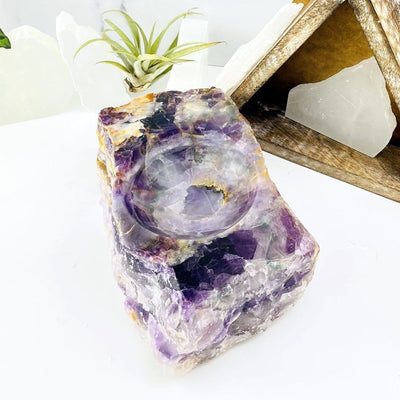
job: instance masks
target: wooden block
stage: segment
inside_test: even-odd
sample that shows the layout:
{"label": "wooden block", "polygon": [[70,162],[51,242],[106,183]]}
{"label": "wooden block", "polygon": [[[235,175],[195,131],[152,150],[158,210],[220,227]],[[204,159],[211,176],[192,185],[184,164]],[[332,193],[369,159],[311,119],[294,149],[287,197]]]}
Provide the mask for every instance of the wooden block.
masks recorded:
{"label": "wooden block", "polygon": [[266,113],[253,106],[245,107],[242,111],[251,124],[262,149],[270,153],[359,187],[396,201],[400,203],[400,148],[389,144],[376,158],[369,157],[312,130],[285,117],[282,112],[274,112]]}

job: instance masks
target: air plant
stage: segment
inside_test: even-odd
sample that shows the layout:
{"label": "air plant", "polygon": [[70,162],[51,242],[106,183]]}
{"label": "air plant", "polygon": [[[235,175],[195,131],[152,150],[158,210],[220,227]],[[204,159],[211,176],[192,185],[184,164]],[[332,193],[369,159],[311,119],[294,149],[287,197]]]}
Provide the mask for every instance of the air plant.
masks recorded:
{"label": "air plant", "polygon": [[11,48],[11,44],[9,39],[0,28],[0,48],[4,48],[9,49]]}
{"label": "air plant", "polygon": [[[102,41],[109,44],[113,52],[117,55],[121,62],[106,60],[99,62],[109,64],[122,70],[128,75],[125,80],[131,92],[140,92],[145,90],[170,71],[173,65],[193,60],[182,58],[192,53],[202,50],[219,43],[215,42],[206,43],[202,42],[196,42],[186,43],[178,45],[178,33],[162,55],[158,53],[166,33],[175,22],[190,15],[200,14],[191,10],[178,15],[174,18],[162,29],[158,35],[155,34],[156,23],[154,23],[149,36],[145,34],[141,26],[135,21],[126,12],[119,10],[114,10],[106,11],[107,14],[112,12],[121,14],[124,18],[129,29],[129,34],[126,33],[112,21],[108,19],[103,19],[108,27],[102,31],[101,38],[96,38],[83,43],[76,52],[74,58],[85,47],[95,42]],[[110,37],[110,33],[119,37],[119,41],[114,40]]]}

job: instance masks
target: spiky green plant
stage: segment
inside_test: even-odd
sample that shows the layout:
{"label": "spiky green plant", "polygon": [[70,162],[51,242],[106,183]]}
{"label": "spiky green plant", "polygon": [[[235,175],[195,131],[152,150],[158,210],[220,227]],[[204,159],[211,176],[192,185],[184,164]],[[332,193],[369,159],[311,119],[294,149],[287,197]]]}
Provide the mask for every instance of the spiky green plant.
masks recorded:
{"label": "spiky green plant", "polygon": [[9,39],[0,28],[0,48],[4,48],[9,49],[11,48],[10,40]]}
{"label": "spiky green plant", "polygon": [[[82,44],[76,52],[74,58],[85,47],[92,43],[100,41],[108,43],[114,53],[118,56],[122,63],[108,60],[100,61],[100,63],[105,63],[117,67],[128,74],[125,80],[131,92],[140,92],[145,90],[158,80],[169,72],[174,64],[192,61],[184,58],[181,58],[193,53],[202,50],[219,43],[215,42],[206,43],[200,42],[194,42],[177,45],[178,41],[178,33],[162,55],[158,53],[166,33],[175,22],[190,15],[199,14],[191,9],[173,18],[156,36],[155,32],[156,23],[154,23],[149,36],[145,34],[141,26],[135,21],[126,12],[119,10],[114,10],[106,11],[106,13],[118,13],[123,16],[129,29],[129,34],[126,33],[112,21],[108,19],[103,20],[109,26],[101,32],[101,38],[92,39]],[[110,33],[115,35],[119,38],[119,42],[111,38]]]}

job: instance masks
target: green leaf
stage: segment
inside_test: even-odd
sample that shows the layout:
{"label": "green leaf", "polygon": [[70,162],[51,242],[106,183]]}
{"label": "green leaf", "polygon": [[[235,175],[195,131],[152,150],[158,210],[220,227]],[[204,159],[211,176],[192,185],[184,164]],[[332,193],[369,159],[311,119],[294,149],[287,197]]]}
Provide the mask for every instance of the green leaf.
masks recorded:
{"label": "green leaf", "polygon": [[155,40],[150,49],[149,53],[153,53],[157,52],[158,49],[163,38],[165,34],[174,23],[180,19],[185,18],[190,15],[199,15],[199,13],[192,11],[194,9],[191,9],[186,12],[180,14],[171,20],[164,29],[163,29]]}
{"label": "green leaf", "polygon": [[154,83],[160,79],[162,77],[171,71],[172,67],[172,65],[171,65],[160,73],[153,79],[152,83]]}
{"label": "green leaf", "polygon": [[[162,65],[166,63],[171,64],[175,64],[192,61],[194,60],[178,59],[171,59],[160,55],[152,54],[141,54],[137,59],[132,61],[141,62],[140,67],[145,73],[150,73],[154,71]],[[131,54],[128,52],[124,51],[115,51],[119,55],[124,55],[130,58]],[[156,61],[157,63],[150,65],[149,61]],[[135,70],[139,67],[136,65]]]}
{"label": "green leaf", "polygon": [[170,71],[173,65],[169,65],[158,69],[158,70],[151,74],[144,74],[142,78],[137,78],[132,75],[128,78],[125,79],[125,81],[128,85],[130,92],[140,92],[146,89],[152,85],[155,82]]}
{"label": "green leaf", "polygon": [[[122,53],[127,52],[128,52],[126,48],[125,48],[117,42],[111,39],[107,34],[107,30],[102,31],[102,35],[106,42],[110,45],[112,49],[118,56],[125,65],[130,71],[133,71],[133,63],[130,62],[126,56],[122,54]],[[133,58],[133,54],[129,53]]]}
{"label": "green leaf", "polygon": [[116,12],[124,16],[125,19],[131,31],[135,44],[139,51],[140,51],[140,38],[139,31],[137,26],[138,24],[126,13],[120,10],[109,10],[104,12],[104,14],[112,12]]}
{"label": "green leaf", "polygon": [[[137,47],[140,53],[143,50],[143,51],[147,52],[148,51],[149,43],[147,37],[142,28],[137,22],[132,19],[130,15],[123,11],[119,10],[111,10],[105,12],[117,12],[121,14],[125,19],[131,31],[132,35],[134,38]],[[140,36],[142,37],[143,45],[143,49],[141,47]]]}
{"label": "green leaf", "polygon": [[[142,86],[141,80],[138,78],[132,73],[128,77],[131,82],[136,87]],[[126,79],[125,80],[126,82]]]}
{"label": "green leaf", "polygon": [[11,44],[9,39],[0,28],[0,48],[11,49]]}
{"label": "green leaf", "polygon": [[139,61],[145,61],[149,60],[160,61],[171,63],[175,63],[177,62],[171,59],[160,55],[154,54],[140,54],[138,58]]}
{"label": "green leaf", "polygon": [[146,74],[150,72],[150,68],[152,61],[150,60],[146,60],[148,61],[142,61],[142,68],[145,72]]}
{"label": "green leaf", "polygon": [[135,76],[139,78],[140,79],[147,75],[145,71],[142,69],[142,65],[140,61],[136,61],[134,64],[134,72]]}
{"label": "green leaf", "polygon": [[108,41],[103,38],[96,38],[87,41],[80,46],[76,51],[73,57],[73,59],[75,59],[79,52],[84,48],[90,44],[95,42],[102,41]]}
{"label": "green leaf", "polygon": [[154,22],[152,27],[150,35],[148,41],[149,45],[151,46],[151,45],[153,38],[155,30],[156,22]]}
{"label": "green leaf", "polygon": [[[84,48],[90,44],[101,41],[107,43],[111,48],[119,57],[124,64],[128,72],[133,71],[133,63],[129,62],[129,61],[125,55],[118,55],[118,52],[125,53],[129,54],[132,58],[133,56],[131,53],[127,52],[126,49],[117,42],[112,40],[106,33],[109,30],[104,30],[102,34],[103,38],[96,38],[89,40],[81,45],[77,50],[74,55],[73,59],[75,59],[79,52]],[[134,58],[133,62],[137,60],[135,59]]]}
{"label": "green leaf", "polygon": [[154,82],[159,79],[164,75],[170,71],[172,67],[172,65],[164,65],[156,70],[156,71],[150,74],[146,74],[141,80],[143,82],[147,83]]}
{"label": "green leaf", "polygon": [[178,32],[175,37],[173,41],[171,43],[166,52],[168,52],[168,51],[173,49],[177,47],[177,45],[179,37],[179,32]]}
{"label": "green leaf", "polygon": [[[129,63],[133,65],[133,63],[139,60],[140,61],[138,57],[136,57],[131,53],[125,50],[114,50],[114,51],[121,59],[121,55],[125,57],[130,60]],[[139,56],[140,58],[140,55]]]}
{"label": "green leaf", "polygon": [[176,46],[172,46],[172,43],[170,47],[170,48],[166,50],[166,51],[163,55],[167,57],[170,54],[176,51],[176,50],[195,45],[200,45],[204,43],[205,42],[189,42]]}
{"label": "green leaf", "polygon": [[169,52],[168,57],[174,60],[178,58],[183,57],[189,54],[200,51],[220,43],[221,42],[212,42],[210,43],[205,43],[197,45],[194,45],[184,49],[170,53]]}
{"label": "green leaf", "polygon": [[100,61],[95,64],[99,64],[103,63],[112,65],[120,69],[129,74],[130,72],[125,66],[117,62],[113,61],[103,60],[105,61]]}
{"label": "green leaf", "polygon": [[149,52],[150,48],[148,39],[142,28],[138,23],[137,26],[140,32],[142,38],[143,44],[143,51],[145,52]]}
{"label": "green leaf", "polygon": [[136,47],[135,46],[124,32],[116,25],[111,21],[109,19],[105,19],[105,21],[118,35],[129,49],[136,58],[139,54],[140,50]]}

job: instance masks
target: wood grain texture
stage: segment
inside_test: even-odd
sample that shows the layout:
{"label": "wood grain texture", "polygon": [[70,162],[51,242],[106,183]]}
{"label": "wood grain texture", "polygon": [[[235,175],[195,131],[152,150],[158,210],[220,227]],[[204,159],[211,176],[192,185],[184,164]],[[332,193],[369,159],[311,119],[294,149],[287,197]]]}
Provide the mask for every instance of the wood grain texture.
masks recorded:
{"label": "wood grain texture", "polygon": [[[382,28],[386,36],[397,63],[400,64],[400,5],[399,1],[393,0],[370,0],[376,13]],[[394,106],[395,101],[394,96],[391,92],[392,109],[396,116],[398,123],[391,142],[400,147],[400,108]],[[398,103],[398,95],[397,97],[397,105]]]}
{"label": "wood grain texture", "polygon": [[394,0],[371,0],[371,2],[389,42],[391,48],[396,58],[398,63],[400,63],[400,3]]}
{"label": "wood grain texture", "polygon": [[311,0],[303,9],[299,15],[288,28],[273,47],[250,73],[234,92],[231,97],[236,103],[240,107],[246,103],[260,88],[300,47],[312,34],[328,17],[343,0]]}
{"label": "wood grain texture", "polygon": [[364,189],[396,201],[400,203],[400,148],[389,145],[375,158],[371,158],[297,123],[286,118],[282,112],[262,113],[255,107],[247,107],[242,111],[251,124],[262,149],[270,153]]}
{"label": "wood grain texture", "polygon": [[324,22],[307,40],[282,66],[270,79],[278,79],[280,84],[290,88],[302,83],[309,83],[322,81],[340,72],[345,68],[353,66],[365,59],[372,57],[373,55],[362,29],[355,16],[352,8],[346,1],[334,10],[334,11]]}
{"label": "wood grain texture", "polygon": [[349,0],[350,5],[353,7],[355,14],[364,31],[366,37],[378,63],[385,78],[387,84],[397,106],[400,110],[400,67],[379,18],[370,0]]}

